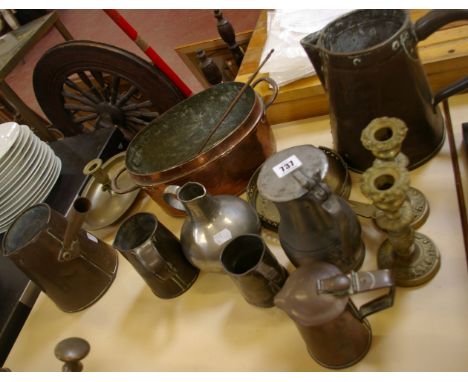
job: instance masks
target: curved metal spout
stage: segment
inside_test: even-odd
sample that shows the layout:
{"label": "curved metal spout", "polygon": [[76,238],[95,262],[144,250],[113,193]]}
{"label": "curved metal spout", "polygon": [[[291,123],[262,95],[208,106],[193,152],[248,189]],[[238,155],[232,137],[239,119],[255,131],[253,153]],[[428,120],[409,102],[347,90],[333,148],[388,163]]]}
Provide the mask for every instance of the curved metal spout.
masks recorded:
{"label": "curved metal spout", "polygon": [[71,208],[66,216],[67,221],[67,225],[66,230],[64,236],[63,243],[62,254],[69,252],[76,237],[84,221],[87,214],[91,208],[91,204],[90,200],[84,197],[78,197],[74,202]]}
{"label": "curved metal spout", "polygon": [[324,88],[326,88],[325,78],[323,72],[323,64],[322,59],[320,55],[320,48],[318,44],[319,39],[321,35],[322,31],[317,31],[319,32],[312,33],[306,36],[300,40],[300,43],[306,52],[309,58],[312,63],[318,77]]}

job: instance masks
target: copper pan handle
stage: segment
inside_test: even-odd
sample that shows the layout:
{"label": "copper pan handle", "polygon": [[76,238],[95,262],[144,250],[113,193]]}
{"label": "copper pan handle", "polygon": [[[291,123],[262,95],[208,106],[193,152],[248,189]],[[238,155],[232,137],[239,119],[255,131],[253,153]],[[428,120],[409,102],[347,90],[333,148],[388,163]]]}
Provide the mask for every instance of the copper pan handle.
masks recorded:
{"label": "copper pan handle", "polygon": [[271,87],[272,89],[272,94],[270,98],[266,103],[265,101],[264,109],[264,113],[271,106],[277,97],[278,96],[279,88],[277,84],[272,78],[266,77],[261,77],[254,81],[251,85],[252,89],[253,88],[259,83],[263,81],[267,82]]}
{"label": "copper pan handle", "polygon": [[124,166],[123,168],[118,171],[116,175],[112,178],[111,179],[111,190],[117,194],[125,194],[136,190],[140,188],[139,187],[138,185],[133,186],[127,189],[123,189],[119,188],[117,184],[117,180],[126,169]]}

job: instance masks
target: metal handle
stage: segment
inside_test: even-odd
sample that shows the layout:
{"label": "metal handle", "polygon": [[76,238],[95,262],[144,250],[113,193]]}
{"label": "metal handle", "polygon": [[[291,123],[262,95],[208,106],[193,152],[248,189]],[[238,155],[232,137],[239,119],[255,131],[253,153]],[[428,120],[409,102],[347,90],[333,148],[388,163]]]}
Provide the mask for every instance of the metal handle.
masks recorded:
{"label": "metal handle", "polygon": [[117,184],[117,180],[126,169],[124,166],[123,168],[119,170],[115,176],[116,177],[111,178],[111,187],[112,191],[118,194],[125,194],[136,190],[140,187],[137,185],[135,185],[127,189],[123,189],[119,188]]}
{"label": "metal handle", "polygon": [[347,200],[347,202],[352,209],[354,213],[362,217],[367,218],[375,218],[377,210],[375,206],[372,204],[370,204],[353,200]]}
{"label": "metal handle", "polygon": [[[451,9],[449,10],[433,10],[429,12],[415,23],[415,33],[419,41],[424,40],[443,26],[454,21],[463,20],[468,20],[468,10],[458,9]],[[433,107],[443,100],[468,88],[468,77],[465,77],[449,85],[435,94],[433,101]]]}
{"label": "metal handle", "polygon": [[346,296],[373,290],[385,288],[389,288],[388,293],[373,300],[361,306],[359,313],[362,319],[369,315],[390,307],[393,305],[395,290],[395,285],[391,271],[387,269],[363,272],[352,272],[346,275],[340,275],[324,279],[317,280],[317,294],[327,293],[339,296]]}
{"label": "metal handle", "polygon": [[168,263],[157,249],[153,243],[152,239],[149,240],[139,248],[132,252],[133,256],[137,259],[141,266],[149,273],[154,276],[161,281],[165,281],[171,278],[171,272]]}
{"label": "metal handle", "polygon": [[263,81],[267,82],[272,88],[272,94],[270,98],[264,105],[264,113],[271,106],[276,99],[279,92],[279,88],[277,84],[272,78],[266,77],[261,77],[253,82],[251,85],[253,89],[259,82]]}
{"label": "metal handle", "polygon": [[433,103],[434,107],[436,105],[445,99],[451,96],[459,93],[467,89],[468,89],[468,77],[465,77],[453,83],[442,89],[436,93],[433,99]]}
{"label": "metal handle", "polygon": [[415,31],[418,41],[424,40],[432,34],[443,26],[454,21],[463,20],[468,19],[468,10],[458,9],[449,9],[447,10],[432,10],[415,22]]}
{"label": "metal handle", "polygon": [[177,196],[178,191],[180,188],[180,186],[174,185],[168,185],[163,192],[163,198],[166,203],[170,206],[180,211],[187,212],[187,211],[184,205],[180,201]]}

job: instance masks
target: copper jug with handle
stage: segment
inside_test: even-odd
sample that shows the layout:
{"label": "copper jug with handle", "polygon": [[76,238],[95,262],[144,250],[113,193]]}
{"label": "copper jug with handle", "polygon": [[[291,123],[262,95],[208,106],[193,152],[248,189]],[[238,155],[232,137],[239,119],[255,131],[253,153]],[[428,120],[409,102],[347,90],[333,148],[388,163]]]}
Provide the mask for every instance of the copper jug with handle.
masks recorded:
{"label": "copper jug with handle", "polygon": [[405,122],[409,129],[402,151],[410,158],[409,170],[415,168],[432,158],[440,149],[444,140],[444,122],[437,104],[442,100],[468,87],[468,76],[433,95],[417,52],[417,44],[446,24],[457,20],[468,19],[468,10],[441,10],[431,11],[413,24],[406,10],[391,10],[375,9],[353,11],[336,19],[322,29],[303,38],[301,42],[328,96],[331,125],[335,148],[353,171],[362,172],[372,165],[373,157],[361,144],[360,139],[361,131],[375,118],[385,116],[397,117]]}
{"label": "copper jug with handle", "polygon": [[[390,270],[386,269],[367,272],[353,272],[345,274],[332,264],[318,261],[300,267],[290,275],[283,287],[274,299],[275,305],[287,313],[289,317],[293,320],[305,342],[309,353],[316,362],[325,367],[335,369],[348,367],[356,363],[366,355],[370,347],[372,336],[371,327],[365,317],[392,306],[395,292],[393,278]],[[350,295],[379,289],[388,288],[387,293],[363,305],[358,309],[350,299]]]}

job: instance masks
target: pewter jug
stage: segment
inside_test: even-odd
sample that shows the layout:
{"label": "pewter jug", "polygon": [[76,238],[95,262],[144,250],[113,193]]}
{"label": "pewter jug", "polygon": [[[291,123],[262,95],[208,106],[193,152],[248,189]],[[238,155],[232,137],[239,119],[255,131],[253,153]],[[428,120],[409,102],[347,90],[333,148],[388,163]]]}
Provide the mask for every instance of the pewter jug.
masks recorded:
{"label": "pewter jug", "polygon": [[253,207],[245,201],[232,195],[221,195],[213,196],[207,193],[205,188],[202,184],[195,182],[189,182],[181,186],[168,186],[164,192],[164,200],[174,208],[186,212],[187,217],[182,227],[180,238],[184,254],[191,263],[200,269],[209,272],[224,272],[220,260],[221,251],[229,240],[243,234],[259,234],[261,229],[260,221]]}
{"label": "pewter jug", "polygon": [[[371,328],[365,317],[369,315],[392,306],[394,297],[394,284],[391,271],[387,269],[369,272],[353,272],[345,275],[334,265],[323,262],[315,262],[298,268],[289,277],[281,290],[276,296],[274,301],[276,306],[285,311],[295,323],[305,342],[310,356],[319,364],[328,368],[344,368],[355,364],[365,356],[370,347],[372,335]],[[373,300],[363,305],[358,309],[350,299],[349,295],[388,287],[388,293]]]}
{"label": "pewter jug", "polygon": [[137,213],[124,221],[117,232],[113,246],[120,251],[142,277],[156,296],[167,299],[176,297],[182,294],[192,286],[200,271],[189,263],[183,253],[179,240],[151,213]]}
{"label": "pewter jug", "polygon": [[105,293],[112,283],[116,275],[118,264],[118,259],[113,248],[87,232],[80,229],[85,217],[86,212],[91,208],[91,204],[87,198],[77,198],[66,218],[52,209],[46,204],[38,204],[23,211],[10,226],[3,239],[3,249],[4,255],[14,262],[44,293],[48,295],[60,309],[66,312],[75,312],[86,308],[96,302]]}
{"label": "pewter jug", "polygon": [[409,169],[415,168],[427,161],[438,152],[444,142],[444,122],[437,103],[447,97],[460,91],[468,86],[467,77],[441,91],[433,96],[425,73],[419,58],[416,45],[444,25],[456,20],[468,19],[468,10],[439,10],[430,12],[413,25],[406,10],[356,10],[336,19],[320,31],[309,35],[302,39],[301,43],[307,53],[328,96],[333,139],[335,148],[352,170],[362,172],[372,165],[373,157],[360,143],[361,132],[375,117],[390,116],[403,120],[410,129],[402,149],[410,159]]}
{"label": "pewter jug", "polygon": [[281,245],[288,257],[295,266],[307,264],[313,261],[322,260],[334,264],[344,272],[358,269],[364,260],[365,250],[361,237],[361,226],[355,214],[347,203],[340,197],[332,193],[325,183],[324,178],[328,168],[328,159],[323,151],[311,145],[303,145],[286,149],[269,158],[262,167],[257,182],[258,189],[261,195],[275,204],[280,214],[280,220],[278,232]]}

